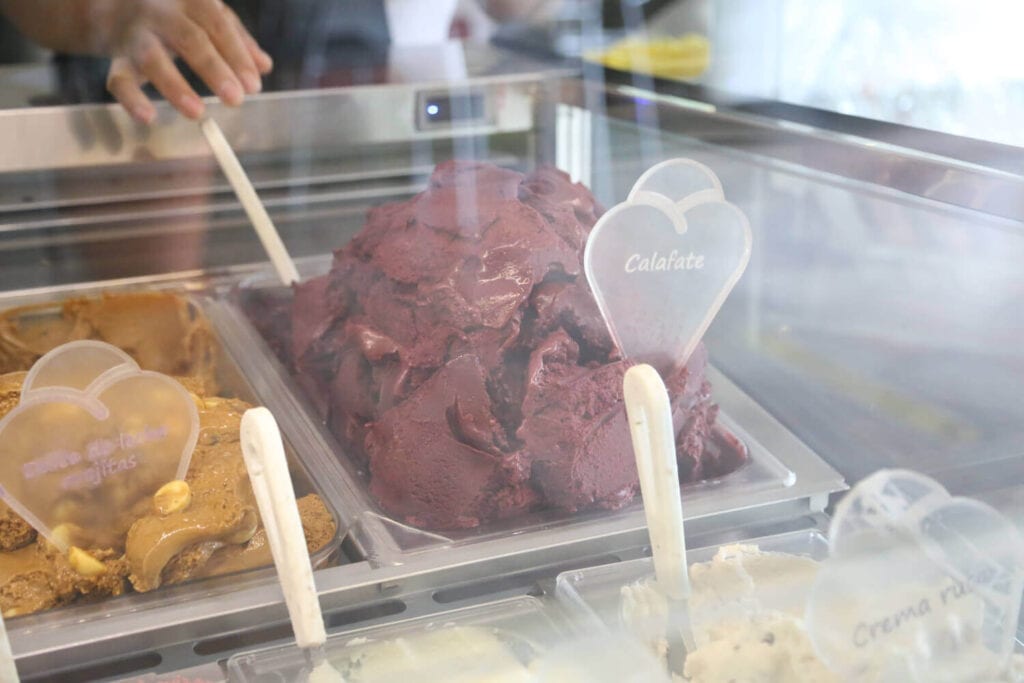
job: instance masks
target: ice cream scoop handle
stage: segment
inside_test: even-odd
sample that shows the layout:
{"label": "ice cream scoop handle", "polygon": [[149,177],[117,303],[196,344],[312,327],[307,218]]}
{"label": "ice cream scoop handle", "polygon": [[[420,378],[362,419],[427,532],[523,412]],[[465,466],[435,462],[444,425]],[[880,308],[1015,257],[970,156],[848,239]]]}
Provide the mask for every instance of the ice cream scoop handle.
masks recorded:
{"label": "ice cream scoop handle", "polygon": [[249,409],[243,416],[241,423],[241,441],[243,454],[282,588],[298,646],[302,648],[321,646],[327,640],[304,534],[279,430],[272,414],[264,407]]}
{"label": "ice cream scoop handle", "polygon": [[645,512],[658,584],[667,596],[673,599],[689,598],[690,590],[686,559],[682,510],[671,408],[666,388],[657,371],[651,365],[641,364],[630,368],[624,376],[624,397],[638,471]]}
{"label": "ice cream scoop handle", "polygon": [[199,125],[212,151],[245,211],[283,284],[288,285],[299,281],[298,272],[276,228],[243,168],[216,121],[211,118],[204,118]]}

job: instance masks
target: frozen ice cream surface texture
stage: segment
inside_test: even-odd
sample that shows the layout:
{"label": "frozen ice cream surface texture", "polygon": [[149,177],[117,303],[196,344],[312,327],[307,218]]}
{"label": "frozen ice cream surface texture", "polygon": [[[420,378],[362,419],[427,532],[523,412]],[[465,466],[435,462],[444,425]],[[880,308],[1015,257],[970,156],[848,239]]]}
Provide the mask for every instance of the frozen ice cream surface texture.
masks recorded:
{"label": "frozen ice cream surface texture", "polygon": [[[827,683],[843,681],[844,677],[833,671],[817,656],[803,620],[808,596],[821,565],[811,558],[783,553],[762,551],[754,545],[739,544],[721,547],[710,561],[692,564],[690,568],[692,591],[689,614],[697,643],[697,650],[687,655],[683,672],[671,672],[679,680],[701,683]],[[671,613],[665,599],[652,582],[646,581],[621,587],[620,614],[623,627],[643,641],[665,662],[666,630],[685,616]],[[1014,655],[1007,670],[984,679],[995,681],[1021,681],[1022,655]],[[854,680],[889,680],[880,673],[884,668],[880,665],[856,676]]]}
{"label": "frozen ice cream surface texture", "polygon": [[[336,253],[329,273],[296,286],[287,314],[255,296],[250,303],[250,317],[294,371],[344,448],[368,474],[370,490],[387,513],[414,526],[437,529],[466,528],[540,508],[618,508],[633,500],[639,488],[620,388],[627,365],[611,340],[583,274],[582,255],[587,235],[602,211],[589,191],[554,169],[540,169],[527,175],[482,163],[452,161],[437,166],[426,190],[408,200],[371,209],[363,230]],[[746,458],[742,446],[715,442],[716,409],[705,374],[706,351],[700,346],[685,367],[666,379],[672,398],[681,476],[684,482],[716,477],[736,469]]]}
{"label": "frozen ice cream surface texture", "polygon": [[434,683],[475,683],[481,681],[497,683],[528,683],[533,680],[528,670],[498,633],[486,628],[453,626],[428,630],[415,634],[390,640],[370,641],[359,639],[353,642],[341,653],[329,656],[331,661],[349,683],[401,683],[411,680]]}
{"label": "frozen ice cream surface texture", "polygon": [[696,683],[726,683],[730,681],[737,683],[821,683],[838,682],[843,679],[828,669],[817,657],[801,620],[780,613],[762,615],[746,619],[726,620],[708,626],[704,629],[696,651],[686,657],[684,679]]}
{"label": "frozen ice cream surface texture", "polygon": [[0,312],[0,373],[27,370],[43,355],[54,348],[70,341],[89,339],[110,343],[131,355],[142,368],[174,376],[195,378],[206,394],[215,392],[216,350],[212,332],[206,320],[190,301],[170,292],[129,292],[82,298],[74,298],[58,303],[46,303],[13,308]]}
{"label": "frozen ice cream surface texture", "polygon": [[[187,475],[188,503],[161,510],[150,495],[134,503],[102,546],[84,548],[101,566],[91,562],[96,573],[83,573],[4,503],[0,503],[0,609],[5,618],[130,592],[142,592],[203,577],[270,565],[272,560],[239,445],[239,422],[249,403],[217,394],[217,345],[206,320],[186,299],[169,293],[134,293],[70,300],[57,304],[43,304],[0,312],[0,419],[17,406],[26,372],[39,357],[58,345],[77,339],[97,339],[118,345],[146,369],[172,374],[189,391],[198,409],[200,430]],[[298,501],[308,549],[312,552],[330,542],[336,535],[335,518],[316,494],[309,494]]]}
{"label": "frozen ice cream surface texture", "polygon": [[[751,545],[733,545],[721,547],[711,561],[690,566],[691,586],[690,613],[698,650],[687,655],[684,672],[671,672],[693,682],[780,683],[800,681],[840,681],[815,655],[803,621],[806,594],[820,566],[814,560],[801,556],[762,551]],[[643,582],[622,587],[620,608],[623,626],[645,641],[663,660],[666,653],[665,634],[673,621],[688,617],[669,613],[668,605],[653,583]]]}
{"label": "frozen ice cream surface texture", "polygon": [[[250,406],[242,400],[194,395],[200,418],[200,435],[186,477],[192,501],[181,509],[162,514],[149,499],[140,501],[119,526],[128,530],[109,547],[85,549],[104,564],[104,571],[96,576],[84,575],[5,504],[0,503],[0,609],[6,618],[81,601],[136,591],[145,591],[198,578],[268,565],[273,562],[240,451],[238,430],[241,416]],[[335,536],[335,519],[319,497],[311,493],[298,501],[309,551],[313,552],[327,543]],[[24,373],[0,374],[0,417],[14,406]]]}

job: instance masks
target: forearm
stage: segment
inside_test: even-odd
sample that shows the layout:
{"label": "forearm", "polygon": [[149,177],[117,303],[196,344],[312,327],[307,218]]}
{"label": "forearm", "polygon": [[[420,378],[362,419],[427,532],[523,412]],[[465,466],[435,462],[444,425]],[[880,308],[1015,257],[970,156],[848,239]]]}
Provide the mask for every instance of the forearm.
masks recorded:
{"label": "forearm", "polygon": [[108,0],[0,0],[0,10],[24,35],[43,46],[60,52],[88,54],[109,54],[113,47],[115,20],[113,3]]}

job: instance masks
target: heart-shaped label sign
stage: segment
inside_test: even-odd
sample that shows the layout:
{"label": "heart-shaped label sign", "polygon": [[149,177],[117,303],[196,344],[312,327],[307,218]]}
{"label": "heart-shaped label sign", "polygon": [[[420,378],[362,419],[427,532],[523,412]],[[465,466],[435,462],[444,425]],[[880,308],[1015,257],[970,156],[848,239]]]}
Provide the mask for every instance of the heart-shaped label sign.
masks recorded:
{"label": "heart-shaped label sign", "polygon": [[748,221],[740,209],[726,201],[715,174],[694,160],[671,160],[651,168],[637,182],[627,201],[612,208],[601,217],[588,238],[584,258],[585,272],[612,336],[626,357],[653,365],[663,376],[685,363],[750,261],[752,237]]}
{"label": "heart-shaped label sign", "polygon": [[1024,583],[1024,540],[1014,526],[995,510],[977,501],[953,497],[933,479],[905,470],[883,470],[860,482],[838,505],[830,529],[830,557],[822,566],[807,604],[807,626],[816,650],[826,664],[845,677],[860,680],[901,681],[954,681],[998,679],[1012,652]]}
{"label": "heart-shaped label sign", "polygon": [[655,165],[642,174],[635,183],[627,199],[633,200],[640,192],[653,192],[677,201],[703,192],[721,199],[724,194],[720,179],[707,166],[690,159],[677,158],[668,160]]}
{"label": "heart-shaped label sign", "polygon": [[115,548],[133,519],[132,509],[168,481],[184,478],[199,433],[198,411],[188,392],[175,379],[153,372],[141,370],[130,356],[110,345],[94,341],[75,341],[56,348],[39,359],[27,375],[18,406],[0,420],[0,498],[64,552],[72,545]]}

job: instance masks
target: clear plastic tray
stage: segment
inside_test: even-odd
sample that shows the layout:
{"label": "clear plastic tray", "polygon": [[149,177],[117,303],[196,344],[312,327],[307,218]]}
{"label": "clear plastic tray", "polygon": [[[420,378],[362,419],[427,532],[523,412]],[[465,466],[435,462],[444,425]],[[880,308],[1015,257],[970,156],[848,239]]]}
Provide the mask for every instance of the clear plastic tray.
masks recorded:
{"label": "clear plastic tray", "polygon": [[[622,634],[627,629],[621,618],[621,589],[625,586],[654,578],[653,562],[650,557],[564,572],[556,578],[555,598],[568,617],[573,631],[579,634],[588,634],[596,631]],[[822,561],[828,557],[829,551],[827,536],[817,529],[809,529],[745,540],[741,543],[758,546],[761,550],[800,556]],[[691,564],[710,561],[721,546],[711,546],[688,551],[687,560]],[[1015,648],[1016,655],[1024,655],[1024,640],[1019,632]],[[790,599],[783,607],[787,610],[794,607]],[[796,597],[792,591],[785,590],[786,597]]]}
{"label": "clear plastic tray", "polygon": [[[145,593],[131,593],[98,601],[84,601],[67,606],[9,619],[8,626],[10,630],[33,630],[59,628],[61,624],[157,610],[162,606],[178,603],[194,595],[206,596],[226,593],[236,588],[274,582],[276,574],[269,565],[231,574],[214,576],[162,588]],[[140,285],[96,284],[23,293],[15,292],[0,295],[0,311],[9,311],[14,308],[28,307],[24,315],[32,316],[32,322],[43,322],[46,318],[59,316],[60,305],[66,300],[95,297],[103,293],[129,294],[159,291],[177,296],[192,304],[196,315],[205,317],[202,297],[196,294],[202,287],[202,283],[173,280],[168,282]],[[336,496],[327,493],[319,482],[325,479],[302,455],[286,426],[281,427],[294,485],[298,496],[314,493],[319,495],[334,518],[336,531],[332,539],[312,555],[311,560],[316,568],[344,563],[348,560],[341,551],[340,546],[347,530],[345,519],[333,502]],[[260,403],[258,394],[224,344],[211,323],[216,359],[216,381],[220,388],[217,394],[241,399],[255,405]]]}
{"label": "clear plastic tray", "polygon": [[[512,665],[527,666],[563,635],[537,598],[519,597],[440,613],[428,616],[337,633],[329,636],[325,648],[328,660],[344,674],[349,668],[359,666],[360,659],[372,653],[372,649],[400,639],[407,642],[425,634],[435,634],[446,629],[472,629],[459,633],[482,636],[487,643],[495,646],[494,654],[509,659]],[[306,680],[309,670],[308,656],[293,644],[232,656],[228,662],[229,680],[244,683],[275,683]],[[456,651],[446,660],[441,653],[434,653],[441,661],[424,666],[424,661],[412,663],[419,652],[410,656],[409,669],[402,669],[401,664],[393,661],[391,669],[384,678],[376,679],[400,681],[445,680],[446,665],[465,666],[468,662]],[[482,675],[490,661],[469,663],[481,667]],[[450,674],[457,670],[465,675],[465,669],[446,669]]]}
{"label": "clear plastic tray", "polygon": [[[578,629],[585,632],[595,629],[620,630],[623,626],[620,620],[621,587],[654,577],[653,561],[650,557],[566,572],[557,577],[555,594],[557,599],[566,609]],[[822,561],[828,556],[828,542],[826,536],[816,529],[811,529],[746,540],[741,543],[758,546],[761,550],[803,556]],[[720,546],[713,546],[687,551],[687,561],[692,564],[711,560]]]}
{"label": "clear plastic tray", "polygon": [[[585,538],[599,534],[642,530],[645,524],[639,500],[618,511],[600,510],[571,514],[556,510],[539,511],[466,530],[440,532],[419,530],[390,517],[370,494],[368,475],[340,446],[323,423],[313,405],[246,316],[239,302],[239,291],[280,288],[269,271],[243,280],[237,288],[224,288],[206,309],[247,375],[259,384],[260,395],[280,419],[295,419],[291,430],[309,437],[310,456],[322,459],[317,469],[336,472],[340,505],[353,520],[352,537],[371,561],[382,564],[401,564],[409,554],[527,535],[535,535],[539,543],[552,542],[539,534],[558,529]],[[714,398],[720,404],[719,424],[745,445],[750,458],[741,468],[725,477],[683,485],[684,511],[689,520],[727,512],[818,497],[803,510],[823,507],[828,493],[845,488],[842,478],[769,416],[724,377],[710,369]],[[329,260],[321,258],[303,260],[298,266],[304,278],[326,269]]]}

